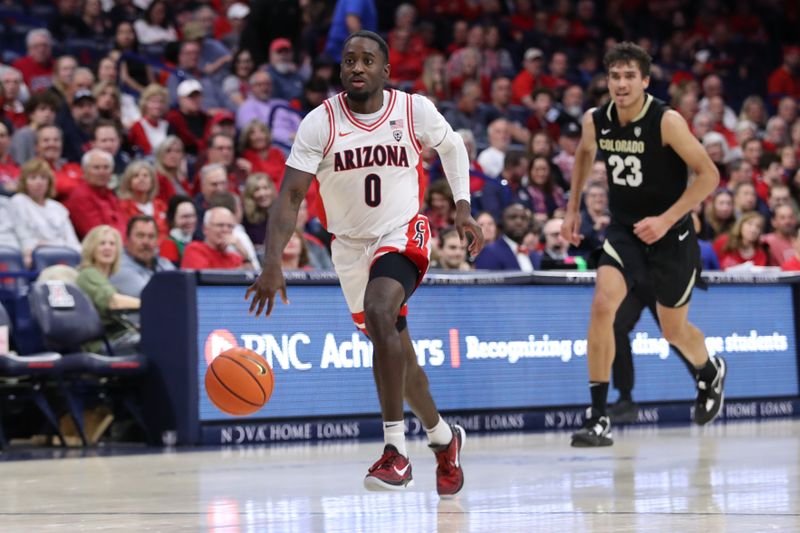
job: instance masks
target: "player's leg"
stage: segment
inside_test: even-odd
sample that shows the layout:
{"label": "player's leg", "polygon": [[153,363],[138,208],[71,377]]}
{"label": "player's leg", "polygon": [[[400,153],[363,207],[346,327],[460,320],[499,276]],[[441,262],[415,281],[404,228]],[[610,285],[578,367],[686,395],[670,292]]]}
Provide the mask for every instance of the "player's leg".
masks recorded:
{"label": "player's leg", "polygon": [[710,358],[706,348],[704,334],[696,327],[688,321],[688,304],[678,307],[668,307],[659,303],[657,309],[662,331],[666,340],[681,351],[694,368],[697,382],[697,395],[695,403],[694,418],[695,422],[702,425],[711,422],[718,415],[724,402],[724,382],[727,369],[725,360],[719,356]]}
{"label": "player's leg", "polygon": [[598,268],[594,295],[590,315],[588,338],[588,360],[590,388],[592,402],[591,407],[587,412],[587,418],[582,429],[572,435],[572,445],[580,447],[612,445],[613,441],[610,436],[610,421],[606,412],[608,390],[615,349],[614,333],[613,326],[617,310],[627,294],[627,284],[621,270],[606,263]]}
{"label": "player's leg", "polygon": [[627,295],[617,311],[614,322],[615,355],[612,368],[613,384],[614,388],[618,390],[619,396],[616,402],[608,407],[608,414],[613,422],[634,422],[638,415],[638,408],[633,401],[632,394],[634,383],[635,372],[631,346],[630,335],[640,318],[642,311],[646,305],[644,300],[640,297],[639,284],[637,284]]}
{"label": "player's leg", "polygon": [[[687,369],[692,378],[696,380],[697,376],[697,371],[694,366],[683,353],[679,348],[673,345],[669,345],[676,354]],[[647,306],[651,314],[659,329],[661,329],[659,317],[658,319],[657,303],[655,299],[655,294],[651,289],[650,292],[651,299],[648,299]]]}

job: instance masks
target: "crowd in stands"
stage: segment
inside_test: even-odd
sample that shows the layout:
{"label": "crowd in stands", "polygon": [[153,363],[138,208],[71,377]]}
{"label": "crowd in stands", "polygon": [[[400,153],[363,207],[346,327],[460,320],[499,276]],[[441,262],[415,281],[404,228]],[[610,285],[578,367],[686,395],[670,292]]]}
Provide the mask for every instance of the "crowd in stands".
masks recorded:
{"label": "crowd in stands", "polygon": [[[608,179],[603,163],[597,162],[583,192],[569,187],[584,111],[609,100],[601,63],[605,48],[624,39],[639,43],[654,57],[649,92],[671,104],[684,117],[721,172],[720,188],[694,211],[706,268],[726,269],[745,264],[800,270],[800,244],[797,237],[800,196],[800,48],[795,29],[800,22],[800,6],[789,1],[692,2],[688,0],[552,0],[498,0],[402,3],[386,0],[243,2],[239,0],[44,0],[2,5],[6,18],[18,16],[29,25],[17,49],[7,45],[0,66],[0,244],[19,249],[28,265],[34,248],[47,243],[83,251],[80,282],[102,310],[119,305],[137,306],[142,289],[154,272],[176,268],[258,269],[271,207],[280,189],[287,156],[302,116],[339,91],[337,73],[342,41],[348,32],[361,28],[381,32],[390,44],[391,86],[429,97],[468,145],[473,210],[489,244],[478,258],[469,258],[453,227],[455,206],[435,150],[423,151],[424,207],[435,234],[434,267],[448,270],[592,268],[592,252],[602,243],[608,223]],[[283,259],[285,269],[330,269],[329,236],[320,223],[316,189],[312,186]],[[558,235],[567,197],[582,193],[582,245],[570,248]]]}

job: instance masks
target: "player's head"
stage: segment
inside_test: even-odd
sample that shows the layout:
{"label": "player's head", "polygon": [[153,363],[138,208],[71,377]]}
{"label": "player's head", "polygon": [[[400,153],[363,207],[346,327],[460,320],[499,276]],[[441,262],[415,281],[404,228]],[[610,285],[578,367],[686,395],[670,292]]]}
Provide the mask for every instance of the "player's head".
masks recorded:
{"label": "player's head", "polygon": [[390,67],[388,61],[389,51],[386,42],[377,34],[370,31],[363,30],[352,33],[345,41],[342,50],[341,73],[341,80],[349,99],[357,101],[366,101],[368,97],[383,89],[384,83],[389,78]]}
{"label": "player's head", "polygon": [[611,95],[617,105],[624,108],[637,101],[649,84],[651,57],[642,47],[630,42],[622,42],[611,47],[604,57],[604,65],[608,73],[608,87]]}

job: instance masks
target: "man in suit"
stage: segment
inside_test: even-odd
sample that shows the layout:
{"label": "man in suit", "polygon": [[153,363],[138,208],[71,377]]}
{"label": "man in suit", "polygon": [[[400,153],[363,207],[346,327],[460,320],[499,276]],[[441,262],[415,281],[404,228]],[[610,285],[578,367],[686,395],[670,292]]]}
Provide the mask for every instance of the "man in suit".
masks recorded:
{"label": "man in suit", "polygon": [[502,234],[496,241],[486,247],[478,256],[475,263],[477,269],[492,270],[519,270],[525,272],[532,272],[540,267],[541,255],[534,250],[530,250],[521,243],[531,227],[531,212],[522,205],[517,203],[504,208],[501,224]]}

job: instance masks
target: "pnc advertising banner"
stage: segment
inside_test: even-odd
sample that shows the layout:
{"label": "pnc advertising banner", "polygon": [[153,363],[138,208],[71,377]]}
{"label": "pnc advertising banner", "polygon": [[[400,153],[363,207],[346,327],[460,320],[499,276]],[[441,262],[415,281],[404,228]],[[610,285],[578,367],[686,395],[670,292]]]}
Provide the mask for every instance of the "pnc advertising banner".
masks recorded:
{"label": "pnc advertising banner", "polygon": [[[593,285],[459,286],[422,286],[410,301],[408,322],[419,362],[428,374],[432,394],[441,410],[462,411],[583,405],[589,403],[586,334]],[[270,402],[253,415],[235,420],[366,415],[380,412],[372,374],[372,343],[355,329],[338,286],[288,286],[289,306],[278,303],[269,319],[248,316],[243,286],[198,286],[198,342],[199,416],[201,421],[233,421],[211,404],[202,386],[208,363],[219,353],[235,345],[251,349],[263,356],[275,371],[275,388]],[[725,387],[727,399],[783,397],[798,395],[797,352],[790,285],[713,285],[709,291],[694,291],[689,319],[706,333],[709,352],[724,355],[730,368]],[[641,402],[692,400],[696,390],[687,370],[663,338],[647,310],[631,336],[636,374],[634,397]]]}

